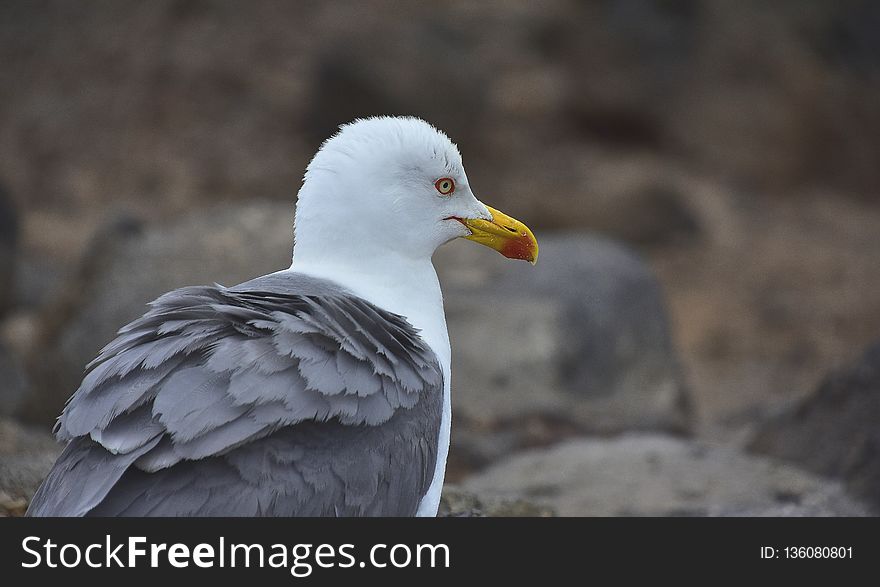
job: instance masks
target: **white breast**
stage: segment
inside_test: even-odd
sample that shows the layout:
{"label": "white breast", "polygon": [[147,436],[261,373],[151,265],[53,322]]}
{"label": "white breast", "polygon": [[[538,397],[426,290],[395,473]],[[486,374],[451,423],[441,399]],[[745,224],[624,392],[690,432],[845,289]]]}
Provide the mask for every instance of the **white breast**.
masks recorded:
{"label": "white breast", "polygon": [[437,460],[432,481],[427,492],[421,501],[416,515],[420,517],[435,517],[439,507],[445,475],[446,464],[451,436],[451,371],[448,364],[443,368],[444,383],[442,416],[437,449]]}

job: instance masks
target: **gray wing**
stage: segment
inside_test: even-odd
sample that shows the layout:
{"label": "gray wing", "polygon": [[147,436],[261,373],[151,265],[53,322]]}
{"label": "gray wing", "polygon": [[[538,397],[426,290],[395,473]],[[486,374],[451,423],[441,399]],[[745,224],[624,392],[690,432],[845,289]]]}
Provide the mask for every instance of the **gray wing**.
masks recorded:
{"label": "gray wing", "polygon": [[219,286],[182,288],[158,298],[144,316],[121,329],[118,337],[103,349],[60,417],[55,432],[69,444],[32,501],[28,514],[55,516],[108,515],[408,515],[414,513],[433,476],[443,388],[442,374],[435,357],[406,319],[384,311],[321,280],[288,274],[265,277],[230,289]]}

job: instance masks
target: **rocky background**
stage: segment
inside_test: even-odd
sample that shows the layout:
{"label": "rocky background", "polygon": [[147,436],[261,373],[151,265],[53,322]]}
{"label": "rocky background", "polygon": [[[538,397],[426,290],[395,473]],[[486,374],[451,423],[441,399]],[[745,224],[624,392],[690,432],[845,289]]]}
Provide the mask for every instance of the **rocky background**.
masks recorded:
{"label": "rocky background", "polygon": [[880,512],[880,80],[880,4],[871,0],[740,0],[451,1],[443,3],[357,2],[249,2],[185,0],[63,2],[7,0],[0,7],[0,514],[19,515],[59,449],[48,434],[53,420],[81,378],[83,367],[119,326],[142,313],[146,302],[175,286],[215,282],[232,284],[289,264],[294,197],[307,159],[339,123],[370,114],[416,114],[447,130],[463,150],[471,181],[482,198],[532,225],[542,245],[538,266],[509,262],[467,242],[452,243],[437,254],[454,350],[454,428],[444,512],[451,515],[870,515]]}

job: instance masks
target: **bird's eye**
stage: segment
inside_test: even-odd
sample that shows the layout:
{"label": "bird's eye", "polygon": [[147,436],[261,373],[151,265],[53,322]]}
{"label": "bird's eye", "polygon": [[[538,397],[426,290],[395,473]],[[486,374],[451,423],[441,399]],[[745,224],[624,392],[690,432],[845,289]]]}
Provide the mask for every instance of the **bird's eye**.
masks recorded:
{"label": "bird's eye", "polygon": [[455,189],[455,184],[452,178],[440,178],[435,183],[435,187],[440,194],[445,195],[449,195],[453,193]]}

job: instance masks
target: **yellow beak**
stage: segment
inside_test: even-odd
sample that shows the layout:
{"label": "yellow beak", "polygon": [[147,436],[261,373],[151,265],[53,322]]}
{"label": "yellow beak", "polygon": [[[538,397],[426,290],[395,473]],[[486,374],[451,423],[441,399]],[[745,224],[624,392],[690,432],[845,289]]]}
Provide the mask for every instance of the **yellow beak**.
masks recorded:
{"label": "yellow beak", "polygon": [[538,243],[531,230],[524,224],[515,219],[510,217],[499,211],[487,206],[492,216],[492,221],[477,219],[460,219],[462,223],[471,230],[471,234],[462,238],[474,241],[494,249],[508,258],[525,260],[535,265],[538,255]]}

